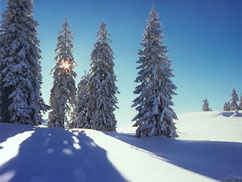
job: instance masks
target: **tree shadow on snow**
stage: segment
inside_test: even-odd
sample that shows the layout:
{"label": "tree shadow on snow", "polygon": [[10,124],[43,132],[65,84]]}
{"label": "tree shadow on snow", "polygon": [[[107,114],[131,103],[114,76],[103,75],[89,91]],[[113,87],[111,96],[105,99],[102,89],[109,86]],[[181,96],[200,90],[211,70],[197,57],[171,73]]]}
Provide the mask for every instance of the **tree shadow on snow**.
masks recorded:
{"label": "tree shadow on snow", "polygon": [[96,145],[90,138],[85,135],[84,131],[80,131],[72,132],[56,128],[36,128],[32,135],[20,145],[19,154],[2,166],[0,168],[0,177],[5,178],[3,177],[9,178],[8,181],[15,182],[92,182],[97,181],[114,182],[122,182],[126,181],[109,161],[106,155],[106,151]]}
{"label": "tree shadow on snow", "polygon": [[182,140],[169,139],[165,137],[142,137],[138,139],[131,134],[113,133],[106,132],[106,134],[127,143],[131,145],[136,149],[148,153],[152,156],[160,159],[185,169],[199,174],[205,176],[218,180],[227,179],[233,179],[237,178],[242,179],[242,143],[230,142],[208,141]]}
{"label": "tree shadow on snow", "polygon": [[33,126],[29,126],[20,124],[2,123],[0,123],[0,143],[4,142],[9,138],[21,133],[25,133],[24,132],[33,130],[34,128]]}
{"label": "tree shadow on snow", "polygon": [[223,112],[218,115],[221,115],[225,117],[232,117],[230,116],[238,117],[242,117],[242,113],[238,112],[240,113],[235,114],[235,112],[231,112],[227,111],[228,112]]}

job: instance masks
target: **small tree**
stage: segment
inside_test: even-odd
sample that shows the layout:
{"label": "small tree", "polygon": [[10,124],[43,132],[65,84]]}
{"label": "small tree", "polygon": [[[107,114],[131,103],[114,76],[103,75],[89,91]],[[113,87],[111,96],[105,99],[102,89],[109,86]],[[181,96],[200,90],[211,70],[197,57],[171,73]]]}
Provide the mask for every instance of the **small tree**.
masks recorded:
{"label": "small tree", "polygon": [[140,59],[136,62],[140,64],[137,68],[139,71],[137,76],[136,81],[139,85],[135,88],[134,94],[138,94],[138,96],[134,101],[132,107],[136,107],[138,113],[133,120],[137,122],[132,126],[138,127],[136,131],[136,137],[145,136],[153,136],[164,135],[173,138],[177,136],[175,124],[172,120],[178,118],[171,107],[172,105],[173,107],[172,96],[176,94],[174,91],[177,87],[172,83],[171,78],[173,76],[171,68],[171,60],[166,56],[167,52],[167,48],[162,41],[163,37],[162,30],[161,31],[162,24],[158,21],[159,17],[155,10],[153,6],[150,13],[150,17],[147,21],[147,28],[146,26],[144,37],[141,44],[143,49],[139,51]]}
{"label": "small tree", "polygon": [[66,125],[68,128],[68,120],[67,116],[70,115],[72,108],[75,103],[75,97],[76,93],[75,80],[76,74],[73,70],[76,64],[75,63],[74,58],[72,54],[73,43],[72,42],[73,40],[72,33],[66,19],[65,23],[62,26],[63,30],[59,33],[57,46],[55,52],[57,54],[55,58],[56,64],[52,70],[54,79],[53,86],[51,90],[50,101],[50,105],[51,111],[49,114],[49,118],[48,127],[59,127],[64,128]]}
{"label": "small tree", "polygon": [[239,110],[242,110],[242,95],[240,96],[239,105]]}
{"label": "small tree", "polygon": [[212,110],[209,106],[208,100],[205,98],[203,101],[203,106],[202,111],[212,111]]}
{"label": "small tree", "polygon": [[230,111],[230,102],[225,102],[224,107],[224,111]]}
{"label": "small tree", "polygon": [[91,125],[92,129],[103,131],[116,131],[116,124],[117,122],[115,118],[114,112],[117,108],[117,101],[116,94],[119,93],[117,88],[115,84],[116,80],[116,77],[114,73],[114,61],[113,52],[109,44],[109,41],[111,44],[111,40],[108,39],[109,34],[106,29],[106,26],[103,22],[100,26],[99,32],[97,32],[98,40],[95,44],[91,56],[92,63],[91,64],[90,78],[88,84],[89,101],[88,111],[90,118]]}
{"label": "small tree", "polygon": [[235,89],[233,88],[231,96],[231,107],[230,105],[231,110],[238,110],[238,106],[237,102],[239,101],[238,96]]}
{"label": "small tree", "polygon": [[41,58],[39,46],[39,41],[37,37],[37,29],[38,23],[33,18],[33,0],[7,0],[7,10],[2,15],[3,18],[1,22],[0,39],[0,77],[1,81],[0,86],[1,97],[0,106],[2,122],[16,122],[31,125],[39,125],[42,121],[41,110],[46,108],[41,95],[41,88],[42,80],[40,60]]}
{"label": "small tree", "polygon": [[73,113],[72,118],[71,128],[91,128],[90,117],[89,119],[88,108],[89,99],[88,92],[88,83],[90,75],[85,73],[78,85],[78,88],[76,102]]}

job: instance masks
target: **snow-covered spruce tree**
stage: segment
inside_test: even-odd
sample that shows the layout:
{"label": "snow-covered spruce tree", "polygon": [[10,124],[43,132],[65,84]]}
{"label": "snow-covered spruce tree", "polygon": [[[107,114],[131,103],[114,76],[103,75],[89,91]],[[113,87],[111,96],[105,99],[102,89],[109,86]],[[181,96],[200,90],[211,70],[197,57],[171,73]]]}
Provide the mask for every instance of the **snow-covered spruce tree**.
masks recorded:
{"label": "snow-covered spruce tree", "polygon": [[231,104],[229,100],[227,103],[227,107],[228,111],[231,111]]}
{"label": "snow-covered spruce tree", "polygon": [[224,107],[224,111],[230,111],[230,102],[225,102]]}
{"label": "snow-covered spruce tree", "polygon": [[1,93],[1,104],[0,106],[1,110],[2,122],[14,122],[31,125],[39,125],[42,121],[41,111],[46,106],[43,101],[41,94],[41,87],[42,81],[40,61],[41,57],[40,54],[41,52],[39,48],[39,41],[37,37],[37,29],[38,23],[33,18],[33,0],[7,0],[7,9],[2,15],[0,34],[0,73],[1,81],[0,85]]}
{"label": "snow-covered spruce tree", "polygon": [[240,96],[239,105],[239,110],[242,110],[242,95]]}
{"label": "snow-covered spruce tree", "polygon": [[[4,122],[2,120],[2,107],[1,109],[2,105],[2,94],[1,93],[2,89],[1,88],[1,83],[0,85],[0,122]],[[0,76],[0,80],[3,80],[1,78],[1,74]]]}
{"label": "snow-covered spruce tree", "polygon": [[174,105],[172,101],[172,96],[176,94],[174,91],[177,87],[171,82],[171,77],[174,77],[172,73],[171,66],[171,62],[170,58],[166,56],[167,51],[168,52],[167,48],[162,41],[163,37],[162,30],[161,31],[162,25],[158,19],[158,15],[155,11],[153,6],[150,13],[150,17],[147,21],[147,28],[146,26],[144,37],[141,44],[143,46],[143,50],[139,50],[140,59],[136,62],[140,64],[140,66],[136,68],[139,69],[138,75],[136,81],[139,85],[135,88],[134,94],[138,94],[138,96],[134,101],[132,107],[136,107],[138,113],[133,120],[137,122],[132,126],[137,126],[136,137],[140,137],[141,135],[148,136],[153,136],[164,135],[168,137],[173,138],[177,136],[175,124],[172,120],[177,118],[176,114],[171,107]]}
{"label": "snow-covered spruce tree", "polygon": [[74,109],[72,116],[72,121],[70,125],[70,128],[91,128],[91,125],[88,113],[88,103],[89,99],[88,94],[88,86],[89,76],[91,76],[87,73],[85,73],[78,85],[78,87],[76,101]]}
{"label": "snow-covered spruce tree", "polygon": [[228,111],[227,101],[226,103],[225,101],[223,108],[224,111]]}
{"label": "snow-covered spruce tree", "polygon": [[57,54],[55,58],[56,64],[52,70],[54,79],[53,86],[51,90],[50,101],[50,105],[51,111],[49,114],[49,118],[48,127],[58,127],[63,128],[68,127],[68,115],[70,115],[73,105],[74,107],[75,101],[76,90],[75,83],[76,74],[73,70],[76,64],[72,53],[73,43],[73,38],[72,33],[66,19],[65,23],[62,26],[63,30],[59,33],[58,40],[55,51],[56,55]]}
{"label": "snow-covered spruce tree", "polygon": [[212,111],[212,110],[209,106],[208,100],[206,98],[203,100],[203,104],[202,111]]}
{"label": "snow-covered spruce tree", "polygon": [[114,61],[113,52],[109,44],[112,40],[108,39],[109,34],[106,29],[106,24],[102,23],[100,26],[100,30],[97,33],[98,39],[94,46],[94,49],[91,54],[91,61],[92,59],[91,65],[90,76],[88,84],[89,102],[88,111],[90,119],[92,129],[103,131],[116,131],[116,124],[117,122],[115,118],[114,111],[118,108],[116,104],[117,104],[117,99],[115,95],[119,93],[117,87],[115,86],[116,78],[114,71]]}
{"label": "snow-covered spruce tree", "polygon": [[235,88],[233,88],[231,96],[231,103],[230,108],[232,111],[237,110],[238,110],[238,106],[237,102],[239,101],[238,96],[236,92]]}

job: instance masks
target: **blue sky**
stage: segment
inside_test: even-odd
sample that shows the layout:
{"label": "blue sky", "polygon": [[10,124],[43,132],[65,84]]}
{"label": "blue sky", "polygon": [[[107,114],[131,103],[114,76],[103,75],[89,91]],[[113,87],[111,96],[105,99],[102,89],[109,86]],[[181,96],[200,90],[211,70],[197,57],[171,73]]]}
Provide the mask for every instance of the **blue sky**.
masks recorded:
{"label": "blue sky", "polygon": [[[66,16],[74,35],[74,56],[78,66],[75,70],[78,76],[75,83],[78,83],[85,70],[89,70],[90,60],[90,55],[96,40],[95,36],[101,22],[104,21],[111,36],[110,38],[113,42],[111,45],[115,55],[115,72],[117,76],[117,85],[121,93],[118,96],[120,109],[116,111],[116,116],[120,126],[129,124],[136,113],[134,109],[131,109],[132,101],[136,96],[132,93],[136,85],[134,81],[137,75],[136,62],[139,58],[137,52],[141,47],[140,45],[151,7],[153,2],[160,16],[160,21],[163,25],[164,35],[164,41],[169,50],[168,56],[171,57],[173,65],[174,82],[178,88],[177,91],[178,95],[174,97],[175,106],[173,107],[177,114],[188,112],[201,111],[202,101],[205,97],[209,100],[210,105],[213,110],[222,110],[224,102],[230,99],[232,89],[234,86],[240,96],[242,92],[242,0],[100,0],[35,0],[34,18],[40,25],[38,29],[40,45],[42,52],[43,83],[42,88],[45,101],[48,102],[53,80],[50,71],[54,65],[54,51],[57,40],[57,35]],[[4,0],[0,0],[0,11],[3,12],[6,6]]]}

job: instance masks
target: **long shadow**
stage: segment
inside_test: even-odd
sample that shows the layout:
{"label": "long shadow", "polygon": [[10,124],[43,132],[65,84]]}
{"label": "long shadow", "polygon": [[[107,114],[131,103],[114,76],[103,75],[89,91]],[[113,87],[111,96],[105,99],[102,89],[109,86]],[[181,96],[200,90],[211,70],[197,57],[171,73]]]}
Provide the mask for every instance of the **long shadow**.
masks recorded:
{"label": "long shadow", "polygon": [[232,117],[230,116],[238,117],[242,117],[242,113],[238,112],[236,115],[233,111],[231,112],[223,112],[218,115],[221,115],[225,117]]}
{"label": "long shadow", "polygon": [[228,179],[242,179],[242,143],[230,142],[207,141],[183,140],[177,140],[169,139],[165,137],[156,137],[144,138],[136,139],[133,135],[129,134],[125,134],[109,132],[110,133],[106,132],[106,134],[129,144],[133,146],[138,150],[146,152],[155,157],[185,169],[217,180]]}
{"label": "long shadow", "polygon": [[122,182],[126,181],[110,162],[107,158],[105,150],[95,145],[92,139],[86,136],[84,132],[78,131],[74,133],[62,129],[54,128],[36,128],[32,135],[20,145],[19,154],[2,166],[0,168],[0,177],[8,176],[10,182],[92,182],[97,181],[114,182]]}
{"label": "long shadow", "polygon": [[33,130],[34,128],[33,126],[29,126],[20,124],[4,123],[0,123],[0,143],[1,143],[7,140],[7,139],[16,135],[24,132]]}

